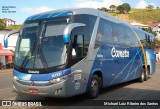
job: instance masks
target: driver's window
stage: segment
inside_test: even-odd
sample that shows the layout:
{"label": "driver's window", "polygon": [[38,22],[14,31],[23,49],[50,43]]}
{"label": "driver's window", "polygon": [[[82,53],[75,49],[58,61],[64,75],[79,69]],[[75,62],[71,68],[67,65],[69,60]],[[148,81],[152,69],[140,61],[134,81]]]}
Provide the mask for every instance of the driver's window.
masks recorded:
{"label": "driver's window", "polygon": [[84,56],[84,39],[83,35],[74,35],[74,38],[72,44],[72,57],[75,58],[83,58]]}

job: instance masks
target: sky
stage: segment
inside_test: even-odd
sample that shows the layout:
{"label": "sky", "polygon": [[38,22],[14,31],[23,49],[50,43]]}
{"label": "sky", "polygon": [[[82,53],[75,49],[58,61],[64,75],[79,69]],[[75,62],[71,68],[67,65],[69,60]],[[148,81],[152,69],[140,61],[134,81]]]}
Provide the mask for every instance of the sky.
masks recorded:
{"label": "sky", "polygon": [[[160,0],[0,0],[0,18],[8,18],[13,20],[16,21],[16,24],[22,24],[25,20],[28,17],[37,13],[39,13],[52,10],[68,8],[82,7],[95,8],[99,8],[104,7],[109,8],[110,5],[116,5],[116,6],[120,5],[124,3],[128,3],[130,4],[132,8],[139,8],[143,9],[144,8],[148,5],[153,5],[156,9],[156,7],[160,7]],[[6,13],[2,12],[3,9],[7,9],[3,7],[5,6],[6,7],[10,6],[13,8],[6,8],[10,11],[12,11],[12,13]]]}

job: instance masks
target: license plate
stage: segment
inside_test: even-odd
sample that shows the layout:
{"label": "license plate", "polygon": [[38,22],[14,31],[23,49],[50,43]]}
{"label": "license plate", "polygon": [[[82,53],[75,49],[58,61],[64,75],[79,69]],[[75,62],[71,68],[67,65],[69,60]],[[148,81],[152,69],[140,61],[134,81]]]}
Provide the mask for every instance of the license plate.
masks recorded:
{"label": "license plate", "polygon": [[29,93],[36,94],[38,94],[38,89],[29,89]]}

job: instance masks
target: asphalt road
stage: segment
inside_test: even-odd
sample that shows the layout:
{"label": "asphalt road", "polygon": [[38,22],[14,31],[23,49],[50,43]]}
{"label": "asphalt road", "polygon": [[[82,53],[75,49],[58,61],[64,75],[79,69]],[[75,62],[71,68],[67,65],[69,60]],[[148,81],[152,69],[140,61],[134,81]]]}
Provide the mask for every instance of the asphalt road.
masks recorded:
{"label": "asphalt road", "polygon": [[[48,109],[54,109],[58,108],[65,109],[71,109],[80,108],[85,109],[83,108],[90,109],[101,109],[99,108],[108,109],[153,109],[160,109],[160,105],[159,107],[155,106],[142,106],[144,107],[136,106],[119,106],[121,107],[115,106],[84,106],[80,106],[87,103],[91,104],[95,102],[90,102],[86,97],[85,95],[81,95],[73,97],[66,99],[59,99],[55,98],[41,97],[25,95],[18,95],[13,91],[12,86],[12,72],[7,72],[5,73],[0,73],[0,100],[44,100],[48,102],[52,103],[52,105],[58,105],[65,104],[70,106],[53,106],[33,107],[14,107],[15,109],[20,108],[43,109],[43,108]],[[95,100],[160,100],[160,63],[157,63],[156,69],[156,73],[155,74],[150,76],[149,80],[142,83],[137,82],[136,80],[121,84],[106,88],[102,90],[100,94]],[[1,108],[8,108],[6,107],[0,107]],[[9,109],[11,108],[9,107],[8,107]]]}

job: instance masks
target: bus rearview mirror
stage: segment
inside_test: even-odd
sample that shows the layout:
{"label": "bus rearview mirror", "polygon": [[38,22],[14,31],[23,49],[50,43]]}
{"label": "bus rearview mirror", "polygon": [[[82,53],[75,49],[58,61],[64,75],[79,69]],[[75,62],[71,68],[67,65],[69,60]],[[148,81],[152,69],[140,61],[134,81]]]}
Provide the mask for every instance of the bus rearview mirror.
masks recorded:
{"label": "bus rearview mirror", "polygon": [[15,30],[8,32],[4,37],[4,47],[7,48],[8,46],[8,38],[12,35],[18,33],[20,33],[20,31]]}

